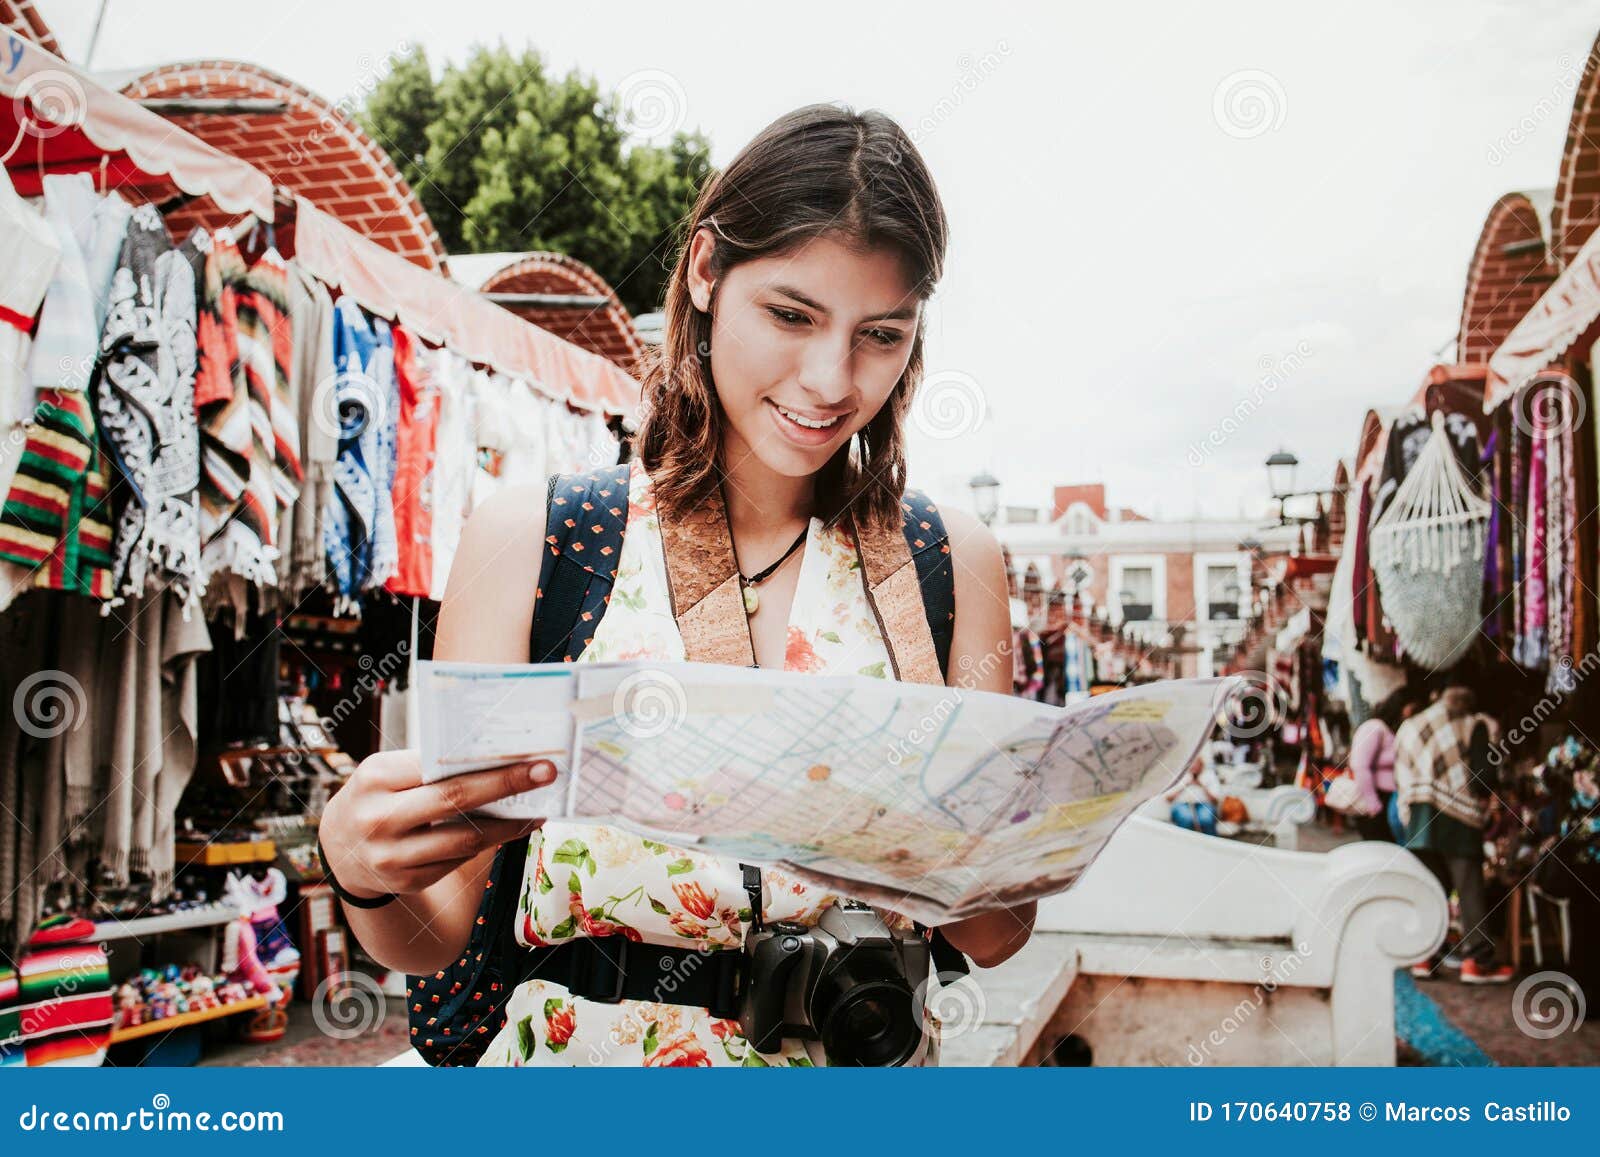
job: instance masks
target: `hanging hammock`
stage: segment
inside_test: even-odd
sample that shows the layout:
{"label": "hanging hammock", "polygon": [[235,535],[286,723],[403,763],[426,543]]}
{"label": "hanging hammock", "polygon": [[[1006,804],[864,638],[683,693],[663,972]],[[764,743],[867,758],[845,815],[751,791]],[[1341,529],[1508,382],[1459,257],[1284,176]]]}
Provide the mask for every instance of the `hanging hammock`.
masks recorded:
{"label": "hanging hammock", "polygon": [[1371,531],[1371,556],[1383,609],[1407,655],[1417,664],[1434,669],[1448,668],[1463,656],[1473,643],[1480,624],[1485,533],[1491,504],[1477,495],[1455,456],[1442,412],[1433,413],[1432,434],[1393,499]]}

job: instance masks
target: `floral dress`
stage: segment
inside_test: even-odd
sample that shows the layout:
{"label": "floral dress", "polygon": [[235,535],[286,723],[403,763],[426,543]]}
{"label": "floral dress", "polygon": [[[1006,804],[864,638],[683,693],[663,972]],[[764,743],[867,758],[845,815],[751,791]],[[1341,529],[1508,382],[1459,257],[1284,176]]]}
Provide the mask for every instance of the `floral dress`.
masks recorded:
{"label": "floral dress", "polygon": [[[706,950],[740,950],[752,917],[739,863],[731,859],[662,844],[615,828],[551,821],[532,835],[516,916],[516,937],[523,946],[548,945],[583,936],[622,935],[633,941]],[[826,1064],[818,1043],[786,1038],[779,1052],[758,1054],[740,1034],[738,1021],[716,1018],[705,1008],[632,1000],[606,1004],[573,997],[561,984],[535,979],[519,985],[507,1005],[507,1022],[478,1062],[485,1066],[802,1066]],[[848,530],[812,518],[787,630],[785,670],[893,677],[889,653],[864,589],[856,546]],[[631,469],[627,528],[609,604],[593,640],[576,661],[684,660],[686,651],[671,610],[661,535],[649,478],[636,460]],[[771,868],[762,869],[764,918],[814,924],[838,897]],[[929,1017],[929,1059],[936,1057],[936,1023]]]}

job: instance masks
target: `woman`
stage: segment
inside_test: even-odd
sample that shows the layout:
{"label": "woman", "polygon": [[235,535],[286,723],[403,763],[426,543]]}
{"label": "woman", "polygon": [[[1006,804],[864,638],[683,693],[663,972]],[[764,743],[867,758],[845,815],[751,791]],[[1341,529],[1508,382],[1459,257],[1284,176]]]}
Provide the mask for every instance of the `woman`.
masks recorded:
{"label": "woman", "polygon": [[1221,806],[1221,783],[1216,773],[1203,756],[1197,756],[1188,766],[1185,776],[1166,794],[1165,799],[1171,804],[1170,819],[1174,825],[1207,835],[1216,836]]}
{"label": "woman", "polygon": [[1352,737],[1348,762],[1357,791],[1360,809],[1356,819],[1357,830],[1363,839],[1396,842],[1403,837],[1391,827],[1390,802],[1395,792],[1394,765],[1395,731],[1411,711],[1410,695],[1402,688],[1389,696],[1374,708],[1374,714],[1359,726]]}
{"label": "woman", "polygon": [[[945,215],[928,169],[903,131],[883,114],[812,105],[770,125],[701,191],[667,292],[663,354],[645,382],[645,414],[630,482],[627,528],[611,602],[581,660],[682,657],[683,649],[665,580],[659,511],[700,510],[720,490],[739,572],[752,577],[777,564],[747,604],[754,656],[762,668],[886,675],[884,636],[865,597],[850,523],[900,526],[906,420],[923,366],[924,308],[943,268]],[[415,751],[371,756],[329,804],[320,829],[331,870],[357,897],[399,892],[401,902],[349,914],[358,939],[382,963],[418,975],[456,961],[469,936],[497,844],[529,838],[528,868],[516,917],[518,941],[534,945],[571,913],[581,935],[619,934],[657,944],[737,943],[748,928],[738,864],[702,853],[669,848],[614,830],[464,818],[462,812],[549,779],[547,770],[523,767],[487,771],[424,787]],[[485,1052],[483,1064],[807,1064],[819,1060],[793,1039],[777,1054],[754,1056],[734,1023],[699,1008],[629,1001],[595,1005],[541,979],[521,984],[509,1004],[507,1025]],[[544,530],[544,487],[503,490],[472,515],[453,565],[439,621],[435,658],[487,662],[526,662]],[[977,520],[948,511],[957,614],[949,666],[960,686],[1008,692],[1010,664],[983,659],[1006,654],[1010,637],[1007,592],[1000,547]],[[944,925],[945,937],[979,966],[994,966],[1017,951],[1031,933],[1035,905],[1026,902]],[[814,922],[837,898],[768,869],[765,917]],[[583,840],[585,873],[553,862]]]}

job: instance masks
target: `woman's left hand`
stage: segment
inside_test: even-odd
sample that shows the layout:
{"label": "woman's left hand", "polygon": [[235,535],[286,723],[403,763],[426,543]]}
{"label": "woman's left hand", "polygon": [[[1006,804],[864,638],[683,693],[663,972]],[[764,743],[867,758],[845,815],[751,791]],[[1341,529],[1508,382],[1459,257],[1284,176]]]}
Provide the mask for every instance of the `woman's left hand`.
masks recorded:
{"label": "woman's left hand", "polygon": [[1010,957],[1026,943],[1031,935],[1036,917],[1036,901],[1029,901],[1013,907],[996,909],[939,927],[948,942],[981,968],[994,967]]}

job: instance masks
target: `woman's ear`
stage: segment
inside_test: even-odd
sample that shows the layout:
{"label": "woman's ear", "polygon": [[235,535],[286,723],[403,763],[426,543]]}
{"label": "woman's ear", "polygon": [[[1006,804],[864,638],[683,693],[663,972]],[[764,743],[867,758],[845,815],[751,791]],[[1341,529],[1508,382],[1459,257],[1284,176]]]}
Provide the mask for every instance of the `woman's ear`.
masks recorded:
{"label": "woman's ear", "polygon": [[702,312],[709,312],[714,286],[714,279],[712,275],[712,260],[715,244],[715,235],[709,227],[701,226],[691,238],[687,271],[688,288],[694,307]]}

